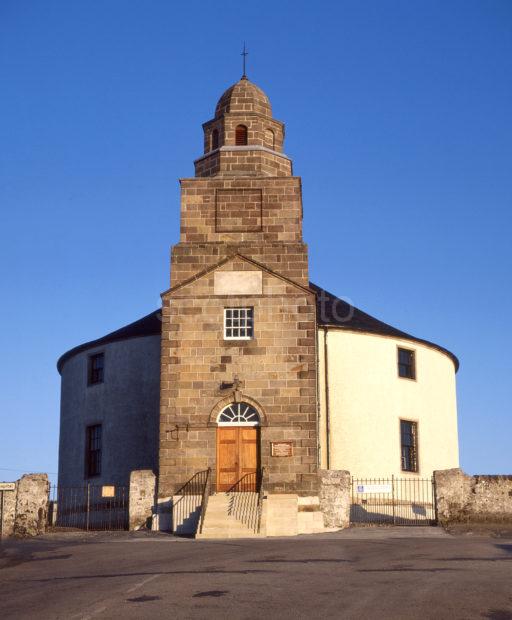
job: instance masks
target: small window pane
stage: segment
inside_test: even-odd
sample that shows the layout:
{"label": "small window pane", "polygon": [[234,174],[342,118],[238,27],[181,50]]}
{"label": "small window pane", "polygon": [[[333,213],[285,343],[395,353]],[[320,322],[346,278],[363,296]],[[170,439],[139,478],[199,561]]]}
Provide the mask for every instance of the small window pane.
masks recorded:
{"label": "small window pane", "polygon": [[243,125],[238,125],[235,129],[235,145],[239,146],[246,145],[247,145],[248,141],[248,138],[247,133],[248,135],[247,127]]}
{"label": "small window pane", "polygon": [[415,355],[414,351],[398,348],[398,375],[403,378],[415,379]]}
{"label": "small window pane", "polygon": [[219,414],[217,421],[219,423],[226,423],[240,425],[246,424],[252,426],[259,425],[260,421],[259,414],[253,406],[244,402],[234,403],[230,405]]}
{"label": "small window pane", "polygon": [[418,460],[417,455],[418,451],[417,440],[417,423],[415,422],[402,420],[400,421],[401,441],[401,465],[403,471],[418,472]]}
{"label": "small window pane", "polygon": [[253,327],[254,319],[253,308],[226,308],[224,315],[224,335],[225,339],[251,339],[253,336]]}
{"label": "small window pane", "polygon": [[217,129],[214,129],[212,133],[212,146],[211,144],[212,150],[213,150],[217,149],[219,145],[219,134]]}
{"label": "small window pane", "polygon": [[86,428],[86,477],[96,476],[101,474],[102,439],[102,425],[93,425]]}
{"label": "small window pane", "polygon": [[92,384],[102,383],[104,379],[104,353],[100,353],[89,356],[88,363],[88,385],[94,385]]}

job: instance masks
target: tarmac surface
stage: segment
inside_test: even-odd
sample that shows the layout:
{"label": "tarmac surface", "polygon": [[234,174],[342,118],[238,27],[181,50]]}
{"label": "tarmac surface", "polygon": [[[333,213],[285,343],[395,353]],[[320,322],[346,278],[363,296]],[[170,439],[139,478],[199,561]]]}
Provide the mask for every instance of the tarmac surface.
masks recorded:
{"label": "tarmac surface", "polygon": [[335,533],[287,538],[217,541],[180,539],[157,533],[58,533],[24,541],[4,540],[0,547],[0,619],[52,619],[231,618],[284,619],[288,618],[407,619],[458,619],[489,618],[495,620],[512,620],[512,538],[493,538],[489,536],[452,536],[437,528],[357,528]]}

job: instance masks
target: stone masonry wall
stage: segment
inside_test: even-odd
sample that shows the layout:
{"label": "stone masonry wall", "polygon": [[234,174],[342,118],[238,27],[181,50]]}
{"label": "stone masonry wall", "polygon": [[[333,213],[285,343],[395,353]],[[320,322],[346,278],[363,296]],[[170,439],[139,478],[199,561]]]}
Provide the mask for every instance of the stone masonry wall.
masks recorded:
{"label": "stone masonry wall", "polygon": [[339,470],[318,470],[319,482],[319,492],[320,508],[323,514],[325,527],[332,528],[332,527],[345,528],[349,526],[350,522],[351,490],[351,477],[349,471]]}
{"label": "stone masonry wall", "polygon": [[254,260],[302,285],[307,286],[308,268],[307,246],[301,242],[296,243],[268,242],[263,246],[257,242],[240,244],[234,243],[181,243],[173,247],[172,262],[172,286],[185,282],[219,263],[221,260],[239,253]]}
{"label": "stone masonry wall", "polygon": [[[302,240],[301,222],[302,216],[301,181],[299,177],[273,178],[264,177],[252,178],[203,178],[181,179],[181,242],[224,242],[235,241],[239,243],[247,241],[280,241],[285,242]],[[255,233],[251,230],[245,235],[230,235],[228,231],[219,232],[217,228],[216,195],[224,190],[239,191],[242,196],[243,190],[258,190],[261,194],[262,222],[261,231]],[[240,204],[236,214],[242,221],[246,214],[244,204]]]}
{"label": "stone masonry wall", "polygon": [[245,176],[290,177],[292,173],[292,163],[286,156],[280,155],[264,147],[246,146],[242,147],[223,147],[195,161],[195,172],[197,177],[204,177],[228,175],[233,176],[238,175]]}
{"label": "stone masonry wall", "polygon": [[[261,440],[261,465],[266,468],[264,489],[277,492],[306,491],[312,479],[316,480],[316,406],[315,299],[312,293],[270,273],[263,271],[263,291],[261,295],[245,297],[214,295],[214,271],[164,296],[163,307],[159,497],[170,496],[196,472],[216,465],[216,414],[233,399],[233,395],[221,391],[221,383],[232,381],[236,375],[240,381],[239,398],[255,405],[262,417]],[[253,340],[239,341],[223,340],[223,308],[247,305],[254,307],[255,333]],[[293,441],[293,456],[272,458],[270,441]],[[223,271],[257,270],[253,264],[237,257],[218,268]]]}
{"label": "stone masonry wall", "polygon": [[[307,247],[302,238],[302,201],[301,178],[292,176],[292,161],[282,153],[285,125],[273,118],[270,103],[263,91],[244,78],[221,95],[213,119],[204,125],[206,155],[195,161],[195,178],[181,179],[181,239],[171,252],[171,289],[163,294],[162,325],[159,499],[169,498],[199,470],[211,467],[215,477],[217,460],[216,429],[217,414],[232,401],[245,401],[256,408],[261,418],[259,437],[261,466],[265,468],[263,487],[270,493],[311,494],[317,487],[316,334],[315,295],[309,288]],[[254,311],[254,334],[250,340],[225,340],[223,332],[224,308],[251,307]],[[236,282],[218,271],[240,272],[235,277],[245,281],[244,271],[258,272],[248,278],[263,285],[250,288],[239,285],[215,289],[214,281]],[[272,455],[271,442],[287,442],[284,456]],[[248,135],[237,144],[237,125],[245,125]],[[221,386],[236,383],[237,387],[230,391]]]}
{"label": "stone masonry wall", "polygon": [[218,133],[218,146],[236,146],[235,137],[236,127],[240,124],[246,125],[248,132],[248,146],[262,146],[273,150],[278,153],[282,152],[284,139],[284,124],[277,120],[270,118],[266,115],[256,113],[246,114],[248,113],[233,112],[211,120],[203,124],[204,136],[204,153],[207,154],[212,150],[212,132],[216,129]]}
{"label": "stone masonry wall", "polygon": [[[308,286],[307,257],[306,245],[302,242],[302,203],[300,178],[294,177],[282,178],[230,179],[210,178],[181,179],[181,226],[180,243],[172,249],[171,283],[173,287],[218,261],[234,250],[265,264],[272,269],[304,286]],[[231,221],[237,221],[237,227],[225,226]],[[255,227],[254,216],[257,212],[258,218]],[[232,208],[228,214],[226,209],[231,204]]]}
{"label": "stone masonry wall", "polygon": [[439,522],[443,524],[462,522],[503,522],[512,523],[512,476],[468,476],[460,468],[446,470],[434,471],[436,494],[437,513]]}
{"label": "stone masonry wall", "polygon": [[156,477],[152,470],[133,470],[130,475],[129,500],[129,530],[137,530],[149,525],[149,521],[154,511],[156,492]]}
{"label": "stone masonry wall", "polygon": [[44,533],[46,529],[50,486],[47,474],[26,474],[16,482],[16,489],[12,491],[4,491],[3,536],[27,537],[34,536]]}

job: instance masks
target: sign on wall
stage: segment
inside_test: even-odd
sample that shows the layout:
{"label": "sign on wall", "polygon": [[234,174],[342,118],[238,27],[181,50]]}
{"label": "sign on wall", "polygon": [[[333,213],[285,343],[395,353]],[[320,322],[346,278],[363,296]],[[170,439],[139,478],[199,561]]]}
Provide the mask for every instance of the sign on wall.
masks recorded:
{"label": "sign on wall", "polygon": [[357,493],[366,494],[378,494],[382,493],[386,494],[387,493],[392,494],[392,483],[383,483],[381,484],[369,484],[357,485],[356,489]]}
{"label": "sign on wall", "polygon": [[108,486],[104,485],[103,487],[102,485],[102,497],[115,497],[115,486]]}
{"label": "sign on wall", "polygon": [[289,441],[284,442],[271,442],[271,457],[289,457],[293,456],[293,442]]}
{"label": "sign on wall", "polygon": [[15,483],[13,482],[0,482],[0,491],[14,491],[15,489]]}

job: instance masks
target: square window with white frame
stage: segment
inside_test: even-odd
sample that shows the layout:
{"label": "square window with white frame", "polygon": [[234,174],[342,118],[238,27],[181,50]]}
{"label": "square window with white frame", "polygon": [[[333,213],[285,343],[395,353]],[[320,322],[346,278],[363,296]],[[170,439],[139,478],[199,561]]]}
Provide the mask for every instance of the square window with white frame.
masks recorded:
{"label": "square window with white frame", "polygon": [[224,308],[224,339],[229,340],[249,340],[253,338],[254,332],[254,309],[251,307],[247,307],[243,308]]}

